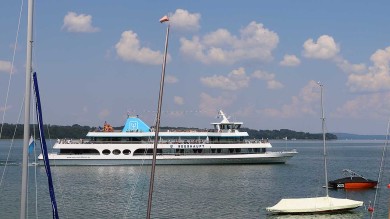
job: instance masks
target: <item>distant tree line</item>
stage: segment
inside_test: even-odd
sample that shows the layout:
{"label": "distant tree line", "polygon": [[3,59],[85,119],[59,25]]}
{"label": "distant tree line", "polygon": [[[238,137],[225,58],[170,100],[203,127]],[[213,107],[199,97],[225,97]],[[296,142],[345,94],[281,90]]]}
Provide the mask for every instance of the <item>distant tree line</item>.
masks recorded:
{"label": "distant tree line", "polygon": [[[291,139],[310,140],[319,140],[323,138],[323,134],[321,133],[296,132],[288,129],[272,130],[256,130],[245,128],[243,128],[240,130],[248,132],[249,136],[253,137],[254,138],[275,139],[283,139],[287,137],[287,139]],[[331,140],[336,140],[337,136],[333,134],[329,133],[326,133],[326,139]]]}
{"label": "distant tree line", "polygon": [[[322,133],[318,134],[314,134],[306,132],[298,132],[286,129],[274,130],[257,130],[246,128],[241,128],[241,131],[246,131],[251,138],[262,139],[283,139],[287,137],[287,139],[315,140],[322,139]],[[80,139],[84,138],[89,131],[98,129],[96,127],[84,126],[76,124],[70,126],[48,125],[44,125],[44,131],[46,139],[61,139],[65,138],[74,139]],[[1,138],[4,139],[12,139],[14,135],[15,139],[23,139],[23,124],[12,124],[4,123]],[[206,129],[191,128],[181,127],[161,127],[160,131],[169,130],[201,130],[205,131]],[[30,128],[32,135],[34,132],[34,136],[39,136],[38,129],[37,125],[31,125]],[[326,137],[328,140],[337,139],[336,135],[327,132]],[[119,127],[114,127],[115,130],[122,130],[123,126]]]}
{"label": "distant tree line", "polygon": [[[76,139],[85,138],[86,134],[94,128],[87,126],[82,126],[75,124],[71,126],[46,125],[44,125],[44,133],[46,138],[49,139],[49,138],[54,139],[71,138]],[[1,138],[4,139],[13,139],[13,135],[15,139],[23,139],[24,124],[10,124],[4,123]],[[30,125],[30,129],[31,135],[39,137],[38,125]]]}

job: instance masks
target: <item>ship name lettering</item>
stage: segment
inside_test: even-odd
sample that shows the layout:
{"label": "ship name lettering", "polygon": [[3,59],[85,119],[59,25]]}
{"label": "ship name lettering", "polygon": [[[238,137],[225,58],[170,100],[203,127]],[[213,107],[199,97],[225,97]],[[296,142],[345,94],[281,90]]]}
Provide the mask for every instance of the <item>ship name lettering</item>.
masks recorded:
{"label": "ship name lettering", "polygon": [[181,144],[177,145],[177,148],[204,148],[204,145],[202,144]]}

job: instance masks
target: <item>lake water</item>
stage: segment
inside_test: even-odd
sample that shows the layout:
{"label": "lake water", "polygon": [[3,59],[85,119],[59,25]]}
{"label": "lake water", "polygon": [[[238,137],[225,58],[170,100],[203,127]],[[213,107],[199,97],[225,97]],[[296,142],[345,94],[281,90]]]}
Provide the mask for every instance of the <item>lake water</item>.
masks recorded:
{"label": "lake water", "polygon": [[[324,196],[324,173],[321,141],[283,141],[271,141],[274,151],[289,149],[296,149],[300,153],[285,164],[259,165],[157,166],[155,180],[153,199],[152,218],[265,218],[276,219],[299,218],[346,218],[350,219],[361,218],[370,218],[365,206],[344,214],[296,215],[272,215],[266,212],[265,208],[274,205],[282,198]],[[52,170],[59,214],[61,218],[145,218],[149,186],[150,166],[53,166]],[[351,169],[370,179],[377,180],[384,141],[338,141],[328,141],[328,176],[330,180],[342,177],[342,169]],[[0,187],[0,218],[19,218],[21,177],[21,140],[15,140],[10,157],[10,164],[6,167]],[[51,218],[51,210],[45,171],[43,167],[31,166],[29,176],[28,212],[29,218],[35,218],[38,211],[38,218]],[[389,190],[386,186],[390,181],[390,173],[385,166],[379,192],[378,204],[375,209],[375,218],[387,218],[389,198]],[[329,190],[331,197],[344,197],[362,201],[366,204],[374,201],[375,189],[354,191]],[[4,163],[7,157],[11,140],[0,140],[0,170],[2,174],[5,167]],[[38,204],[36,208],[36,193]]]}

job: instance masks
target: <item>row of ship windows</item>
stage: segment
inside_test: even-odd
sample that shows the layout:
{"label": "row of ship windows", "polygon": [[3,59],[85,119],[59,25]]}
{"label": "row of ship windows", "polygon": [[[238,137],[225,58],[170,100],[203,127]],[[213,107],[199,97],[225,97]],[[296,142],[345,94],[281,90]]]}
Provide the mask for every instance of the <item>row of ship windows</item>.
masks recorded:
{"label": "row of ship windows", "polygon": [[[126,150],[121,151],[118,149],[116,149],[112,150],[112,152],[108,149],[104,149],[102,152],[103,155],[108,155],[112,153],[112,154],[116,155],[120,155],[122,153],[124,155],[131,155],[131,151],[128,149],[124,149]],[[142,155],[149,154],[147,155],[153,154],[153,149],[138,149],[134,151],[134,155]],[[161,149],[157,149],[157,153],[160,154],[162,154],[163,150]]]}
{"label": "row of ship windows", "polygon": [[[126,155],[130,155],[131,153],[132,152],[128,149],[126,149],[121,152],[119,149],[114,149],[112,152],[112,154],[117,155],[121,154],[122,152],[125,156]],[[105,155],[109,155],[111,152],[109,149],[105,149],[101,152]]]}
{"label": "row of ship windows", "polygon": [[[225,154],[229,153],[265,153],[267,149],[263,148],[242,148],[244,149],[237,148],[219,149],[221,148],[215,149],[196,149],[194,148],[189,150],[183,149],[169,149],[167,150],[157,149],[157,153],[159,154],[168,153],[166,154],[177,153],[221,153]],[[122,151],[118,149],[110,150],[105,148],[102,152],[103,155],[110,155],[108,154],[120,155],[121,153],[124,155],[131,155],[131,151],[128,149],[126,149]],[[139,155],[146,154],[150,155],[153,154],[153,149],[137,149],[134,153],[134,155]]]}

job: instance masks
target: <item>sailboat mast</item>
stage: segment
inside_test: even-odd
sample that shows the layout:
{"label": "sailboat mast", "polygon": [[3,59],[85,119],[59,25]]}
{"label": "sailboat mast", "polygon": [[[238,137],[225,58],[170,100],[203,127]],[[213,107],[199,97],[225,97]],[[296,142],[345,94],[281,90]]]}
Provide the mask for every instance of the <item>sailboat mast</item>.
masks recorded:
{"label": "sailboat mast", "polygon": [[32,62],[32,54],[33,32],[33,16],[34,0],[28,0],[28,17],[27,40],[27,45],[26,64],[26,68],[25,95],[24,112],[25,110],[24,119],[24,126],[23,149],[22,172],[21,194],[20,217],[22,219],[26,219],[27,205],[27,190],[28,186],[27,182],[28,178],[28,148],[30,132],[30,100],[31,84]]}
{"label": "sailboat mast", "polygon": [[318,83],[321,89],[321,110],[322,118],[321,116],[322,124],[323,142],[323,147],[324,165],[325,183],[326,190],[326,194],[327,198],[329,195],[328,188],[328,184],[327,167],[327,159],[326,142],[325,124],[324,108],[323,105],[323,85],[320,83]]}
{"label": "sailboat mast", "polygon": [[154,183],[155,168],[156,162],[157,149],[158,141],[158,137],[160,126],[161,109],[162,105],[162,99],[163,95],[164,85],[165,72],[167,55],[168,43],[169,31],[170,25],[168,24],[167,26],[166,33],[165,48],[164,57],[161,76],[160,85],[159,97],[158,101],[157,120],[156,118],[155,133],[154,144],[153,155],[151,173],[149,191],[148,201],[147,212],[147,219],[150,219],[151,214],[152,198]]}

